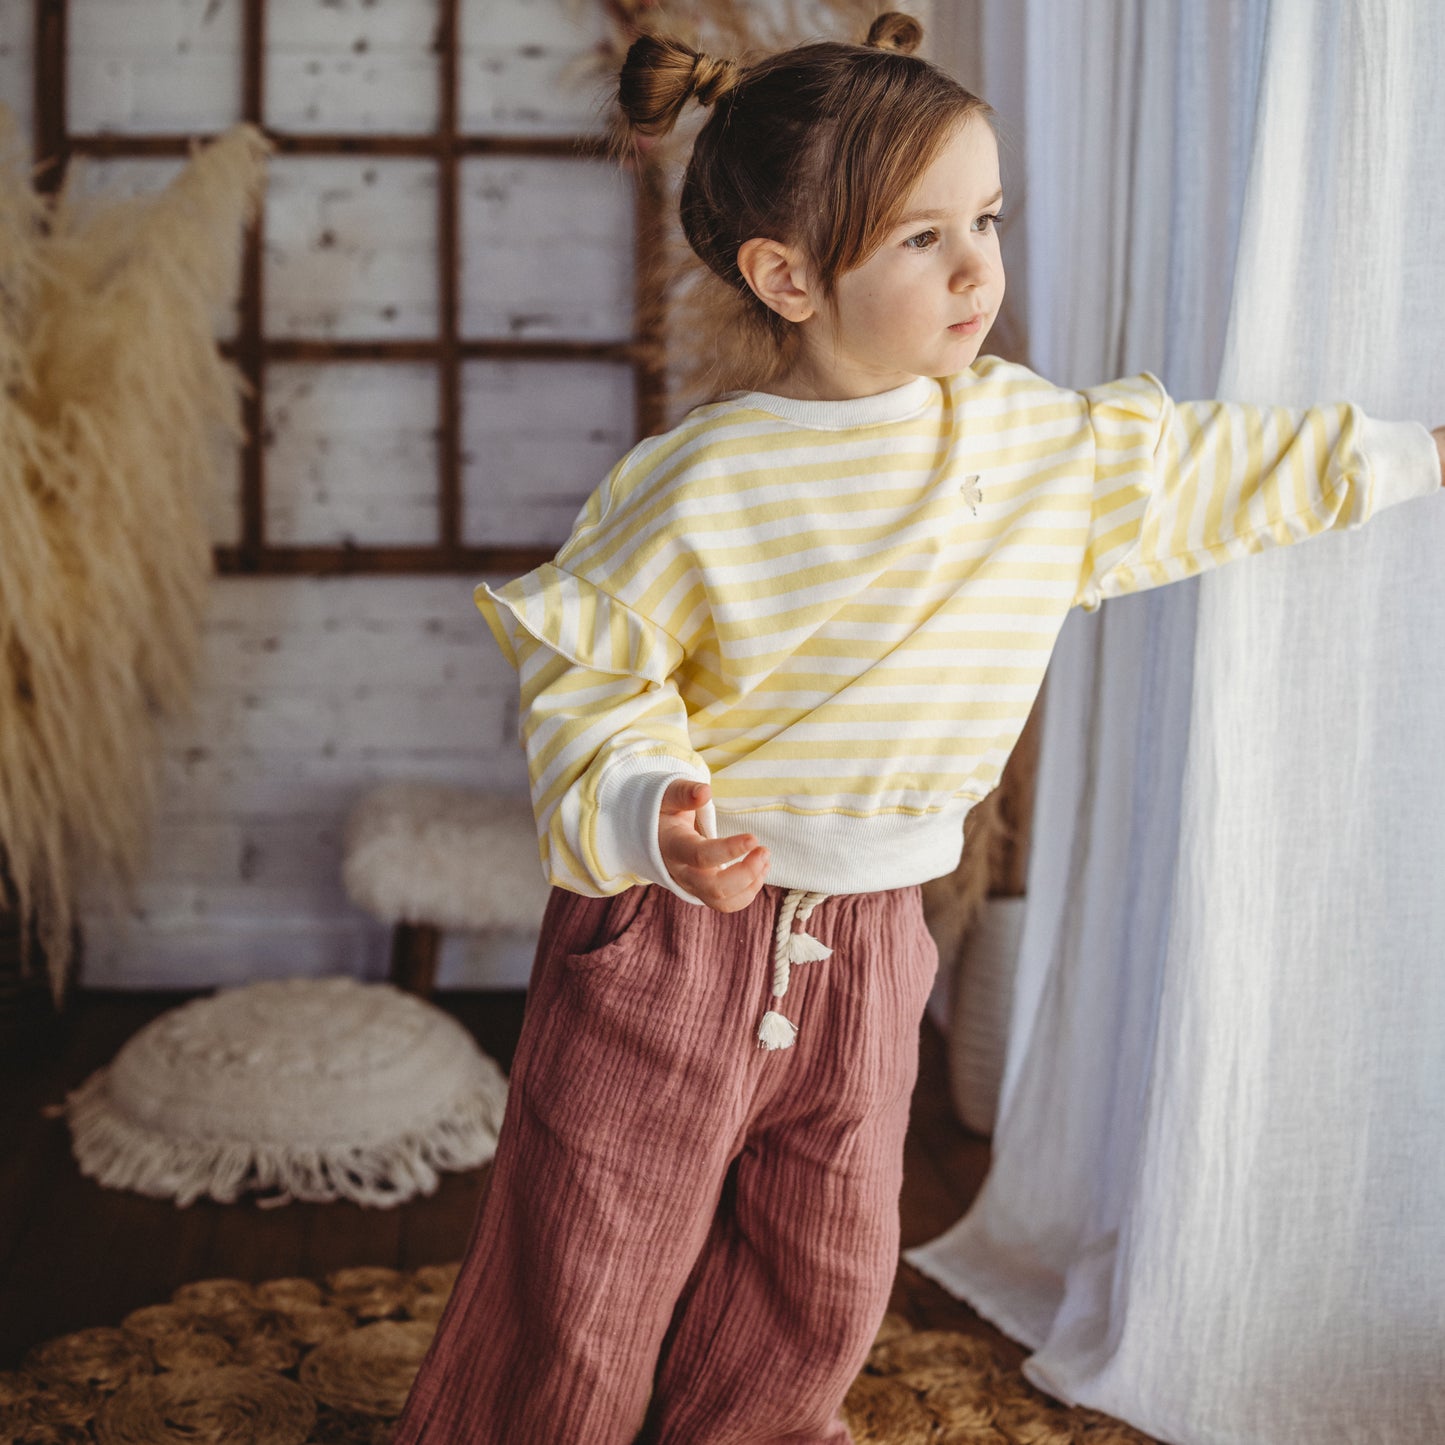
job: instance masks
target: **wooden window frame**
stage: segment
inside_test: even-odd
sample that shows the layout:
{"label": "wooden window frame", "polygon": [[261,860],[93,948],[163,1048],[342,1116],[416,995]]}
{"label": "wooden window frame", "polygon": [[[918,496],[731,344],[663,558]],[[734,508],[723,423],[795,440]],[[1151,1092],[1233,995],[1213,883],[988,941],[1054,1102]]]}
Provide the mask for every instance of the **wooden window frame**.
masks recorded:
{"label": "wooden window frame", "polygon": [[[256,125],[282,154],[432,158],[438,165],[438,337],[434,340],[268,339],[262,329],[264,196],[245,237],[241,269],[237,338],[220,344],[251,384],[241,412],[246,434],[241,461],[241,535],[238,543],[214,548],[216,570],[226,575],[274,575],[520,573],[551,559],[556,547],[468,545],[462,541],[461,446],[461,366],[472,358],[539,361],[597,360],[630,363],[635,381],[634,431],[638,439],[662,429],[666,401],[664,372],[657,359],[662,320],[645,248],[663,201],[657,168],[641,163],[634,174],[633,335],[627,342],[462,340],[458,333],[459,275],[459,170],[463,156],[603,158],[603,142],[596,136],[461,135],[458,130],[458,0],[439,0],[436,52],[439,88],[437,129],[426,134],[292,134],[263,125],[267,0],[242,0],[242,119]],[[439,537],[433,545],[275,545],[265,538],[265,463],[262,443],[266,368],[272,362],[432,362],[438,367]],[[49,192],[58,189],[71,156],[122,157],[188,156],[191,135],[70,134],[67,119],[67,40],[69,0],[35,0],[34,102],[36,163],[54,161],[40,172],[36,185]]]}

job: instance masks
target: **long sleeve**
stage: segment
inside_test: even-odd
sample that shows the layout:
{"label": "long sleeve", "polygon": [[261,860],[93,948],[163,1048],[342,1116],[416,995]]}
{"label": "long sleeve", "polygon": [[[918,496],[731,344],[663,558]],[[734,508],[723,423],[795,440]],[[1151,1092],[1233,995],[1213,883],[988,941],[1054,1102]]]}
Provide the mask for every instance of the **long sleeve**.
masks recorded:
{"label": "long sleeve", "polygon": [[702,903],[670,878],[658,846],[657,823],[662,793],[674,778],[710,781],[709,769],[690,744],[685,705],[670,677],[683,655],[681,646],[661,629],[590,582],[550,563],[494,592],[482,583],[474,596],[500,647],[519,673],[522,741],[526,752],[542,865],[550,883],[591,897],[610,896],[638,883],[658,883],[689,902]]}
{"label": "long sleeve", "polygon": [[1074,604],[1094,612],[1103,600],[1177,581],[1269,547],[1297,542],[1329,530],[1355,529],[1384,508],[1441,488],[1440,462],[1430,431],[1418,423],[1375,420],[1348,402],[1295,409],[1213,401],[1175,402],[1154,374],[1144,372],[1084,390],[1094,437],[1096,468],[1088,542]]}

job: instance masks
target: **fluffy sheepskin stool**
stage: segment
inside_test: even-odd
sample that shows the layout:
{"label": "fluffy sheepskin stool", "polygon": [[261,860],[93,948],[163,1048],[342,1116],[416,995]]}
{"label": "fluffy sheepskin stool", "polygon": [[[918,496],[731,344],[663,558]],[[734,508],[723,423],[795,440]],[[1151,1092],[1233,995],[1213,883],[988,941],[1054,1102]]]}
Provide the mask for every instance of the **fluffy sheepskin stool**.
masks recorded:
{"label": "fluffy sheepskin stool", "polygon": [[426,998],[433,989],[440,935],[443,929],[484,930],[536,933],[550,892],[539,859],[535,820],[530,800],[428,783],[400,782],[382,786],[362,799],[348,819],[344,843],[343,882],[351,901],[393,927],[390,982]]}

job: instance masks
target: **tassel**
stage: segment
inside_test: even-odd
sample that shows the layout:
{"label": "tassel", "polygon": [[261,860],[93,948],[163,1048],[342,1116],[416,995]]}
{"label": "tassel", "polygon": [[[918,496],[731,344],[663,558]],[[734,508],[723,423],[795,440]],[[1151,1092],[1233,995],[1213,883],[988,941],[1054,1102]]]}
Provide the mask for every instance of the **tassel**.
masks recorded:
{"label": "tassel", "polygon": [[773,1050],[792,1047],[797,1031],[796,1026],[780,1013],[770,1010],[763,1017],[758,1034],[759,1046]]}
{"label": "tassel", "polygon": [[786,946],[789,963],[799,963],[822,960],[831,956],[833,949],[805,932],[800,931],[789,934]]}

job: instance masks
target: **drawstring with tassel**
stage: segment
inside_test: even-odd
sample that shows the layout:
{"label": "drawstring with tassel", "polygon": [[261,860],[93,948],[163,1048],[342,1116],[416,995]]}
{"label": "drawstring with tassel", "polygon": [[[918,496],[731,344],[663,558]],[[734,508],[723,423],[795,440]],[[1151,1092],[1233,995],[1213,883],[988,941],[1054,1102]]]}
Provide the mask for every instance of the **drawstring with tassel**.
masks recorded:
{"label": "drawstring with tassel", "polygon": [[763,1016],[757,1036],[760,1048],[777,1049],[792,1047],[798,1028],[776,1009],[788,987],[791,964],[827,959],[833,950],[802,930],[793,931],[794,918],[800,926],[806,922],[813,909],[830,895],[793,888],[787,892],[780,908],[775,934],[772,1006]]}

